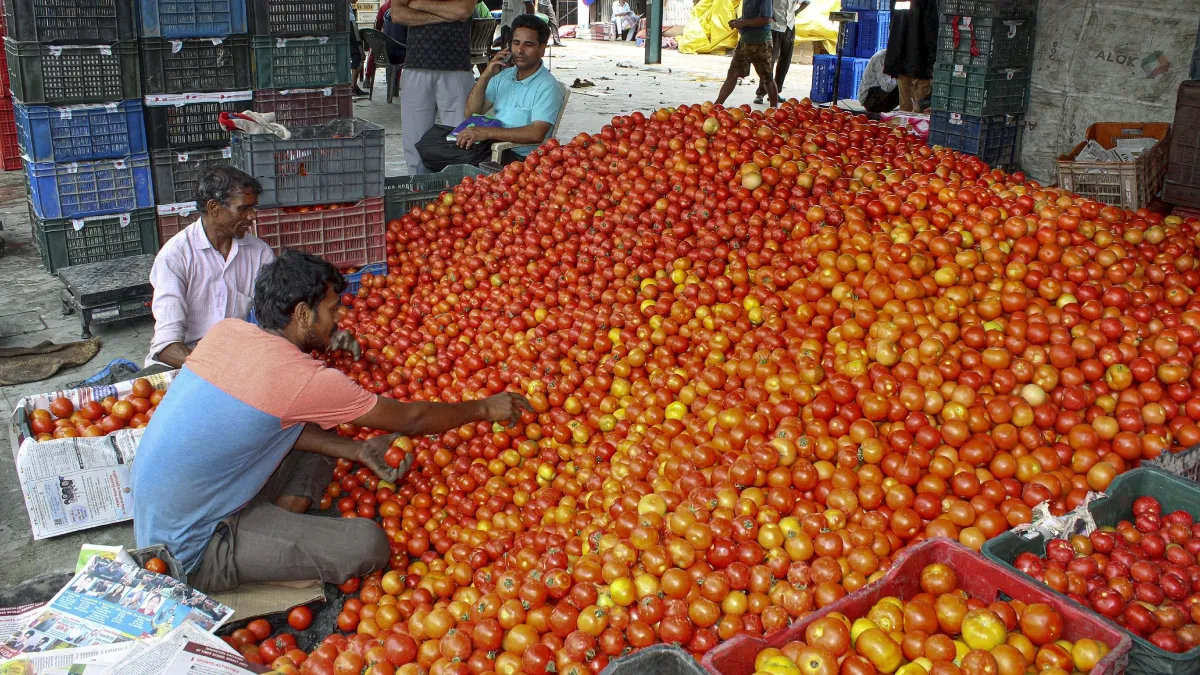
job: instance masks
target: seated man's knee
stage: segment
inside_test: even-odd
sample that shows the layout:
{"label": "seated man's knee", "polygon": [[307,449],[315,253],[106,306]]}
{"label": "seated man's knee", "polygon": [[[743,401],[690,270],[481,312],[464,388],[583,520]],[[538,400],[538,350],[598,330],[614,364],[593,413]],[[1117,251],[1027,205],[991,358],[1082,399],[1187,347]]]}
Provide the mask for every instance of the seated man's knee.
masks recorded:
{"label": "seated man's knee", "polygon": [[348,531],[344,539],[343,555],[339,559],[344,560],[346,577],[361,576],[383,568],[392,556],[387,534],[372,521],[364,519],[360,521],[352,520],[346,523]]}

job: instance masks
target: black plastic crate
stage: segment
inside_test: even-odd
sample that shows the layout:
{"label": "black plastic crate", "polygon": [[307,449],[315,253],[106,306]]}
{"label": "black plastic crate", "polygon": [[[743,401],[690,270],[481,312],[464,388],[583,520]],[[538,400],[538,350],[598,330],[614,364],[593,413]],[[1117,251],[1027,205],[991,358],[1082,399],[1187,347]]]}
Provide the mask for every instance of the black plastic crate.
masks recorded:
{"label": "black plastic crate", "polygon": [[928,145],[945,147],[976,156],[993,166],[1010,167],[1015,165],[1019,156],[1020,141],[1023,124],[1023,115],[1003,115],[984,117],[971,116],[942,111],[935,111],[931,113]]}
{"label": "black plastic crate", "polygon": [[223,112],[242,112],[253,108],[248,92],[226,92],[220,93],[189,95],[159,95],[146,97],[146,116],[149,145],[152,150],[186,150],[228,147],[231,134],[219,124],[219,115]]}
{"label": "black plastic crate", "polygon": [[348,31],[349,5],[348,0],[248,0],[248,6],[251,34],[258,36],[285,37],[331,35]]}
{"label": "black plastic crate", "polygon": [[1035,16],[1037,9],[1037,0],[938,0],[939,12],[944,15],[1002,18],[1026,18]]}
{"label": "black plastic crate", "polygon": [[44,44],[106,44],[137,39],[136,0],[5,0],[5,34],[17,41],[38,42]]}
{"label": "black plastic crate", "polygon": [[992,69],[971,66],[935,64],[932,84],[931,105],[933,109],[979,116],[1026,112],[1028,107],[1031,77],[1029,68],[1012,68]]}
{"label": "black plastic crate", "polygon": [[18,101],[28,104],[56,104],[101,103],[139,98],[142,94],[137,42],[120,42],[110,45],[45,45],[34,42],[22,42],[4,38],[5,49],[12,93]]}
{"label": "black plastic crate", "polygon": [[338,120],[322,125],[297,129],[288,141],[270,134],[256,134],[234,133],[231,165],[257,178],[264,186],[258,201],[259,207],[319,205],[351,202],[384,195],[384,131],[381,126],[358,118]]}
{"label": "black plastic crate", "polygon": [[157,204],[187,203],[195,201],[197,184],[204,171],[211,167],[229,165],[231,157],[230,147],[211,150],[174,151],[155,151],[151,153],[151,163]]}
{"label": "black plastic crate", "polygon": [[235,35],[223,38],[174,40],[147,38],[141,44],[143,94],[176,94],[196,92],[248,91],[251,87],[251,68],[250,41],[248,37]]}
{"label": "black plastic crate", "polygon": [[1018,19],[960,16],[942,16],[939,25],[936,63],[951,65],[977,66],[994,68],[1029,67],[1032,62],[1034,38],[1036,27],[1034,19]]}
{"label": "black plastic crate", "polygon": [[317,89],[261,90],[253,92],[254,110],[261,113],[274,113],[276,121],[290,129],[323,124],[334,120],[353,116],[353,102],[350,84],[344,84]]}
{"label": "black plastic crate", "polygon": [[291,38],[254,37],[252,41],[255,81],[254,89],[273,89],[318,88],[350,83],[350,50],[349,35],[344,32],[331,36]]}
{"label": "black plastic crate", "polygon": [[124,214],[86,218],[81,220],[63,219],[42,219],[33,214],[31,209],[31,221],[34,237],[44,265],[49,273],[56,273],[60,268],[144,254],[155,254],[158,249],[157,220],[154,209],[140,209]]}

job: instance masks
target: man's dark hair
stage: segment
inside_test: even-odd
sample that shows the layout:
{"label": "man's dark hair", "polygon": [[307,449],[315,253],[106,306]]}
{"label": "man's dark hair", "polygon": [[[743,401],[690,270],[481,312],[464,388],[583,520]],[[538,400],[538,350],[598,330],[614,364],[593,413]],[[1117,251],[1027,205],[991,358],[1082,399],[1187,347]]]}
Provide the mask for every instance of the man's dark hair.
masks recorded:
{"label": "man's dark hair", "polygon": [[261,183],[255,178],[240,170],[229,166],[214,166],[204,171],[197,183],[196,194],[197,203],[202,212],[209,200],[215,200],[224,205],[228,205],[235,195],[242,193],[251,193],[258,196],[263,190]]}
{"label": "man's dark hair", "polygon": [[518,28],[524,28],[533,30],[537,33],[539,45],[547,45],[550,39],[550,29],[548,24],[537,16],[532,14],[523,14],[516,17],[511,24],[511,28],[513,35]]}
{"label": "man's dark hair", "polygon": [[281,330],[290,325],[293,311],[299,303],[304,302],[315,312],[318,305],[324,298],[330,286],[338,295],[345,289],[346,283],[341,273],[330,263],[319,257],[298,250],[285,250],[276,260],[263,267],[256,278],[253,303],[255,315],[260,326],[266,329]]}

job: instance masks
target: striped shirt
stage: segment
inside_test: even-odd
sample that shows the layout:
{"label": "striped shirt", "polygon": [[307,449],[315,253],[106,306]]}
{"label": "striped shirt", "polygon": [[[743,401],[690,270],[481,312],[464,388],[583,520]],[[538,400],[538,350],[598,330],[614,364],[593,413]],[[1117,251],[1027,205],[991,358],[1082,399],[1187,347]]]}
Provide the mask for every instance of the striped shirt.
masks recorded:
{"label": "striped shirt", "polygon": [[155,358],[165,347],[178,342],[192,349],[217,321],[228,318],[246,319],[250,312],[254,285],[258,272],[276,257],[271,248],[255,236],[248,234],[241,239],[234,239],[227,259],[211,245],[200,220],[200,219],[169,240],[157,254],[149,277],[154,290],[152,304],[155,328],[145,366],[156,364]]}

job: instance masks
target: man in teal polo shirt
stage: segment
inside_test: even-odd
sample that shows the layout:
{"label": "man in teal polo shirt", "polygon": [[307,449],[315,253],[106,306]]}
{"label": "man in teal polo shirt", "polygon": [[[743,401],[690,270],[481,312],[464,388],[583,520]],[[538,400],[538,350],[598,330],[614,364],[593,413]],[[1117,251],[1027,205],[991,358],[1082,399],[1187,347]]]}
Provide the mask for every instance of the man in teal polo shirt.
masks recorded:
{"label": "man in teal polo shirt", "polygon": [[716,103],[722,105],[732,92],[739,79],[747,77],[752,65],[759,78],[760,83],[769,98],[771,107],[779,107],[778,90],[772,74],[772,39],[769,25],[773,17],[772,0],[743,0],[741,18],[729,21],[729,28],[740,31],[739,41],[730,64],[726,80],[721,87]]}
{"label": "man in teal polo shirt", "polygon": [[506,163],[523,159],[537,146],[549,137],[563,105],[563,93],[558,81],[541,64],[550,36],[549,26],[537,16],[525,14],[513,20],[511,49],[499,52],[491,61],[469,94],[465,109],[468,117],[485,115],[498,122],[498,126],[474,125],[458,133],[454,142],[446,138],[453,128],[437,125],[417,143],[424,167],[432,172],[452,164],[477,164],[488,159],[494,142],[514,143],[518,146],[505,152],[502,161]]}

